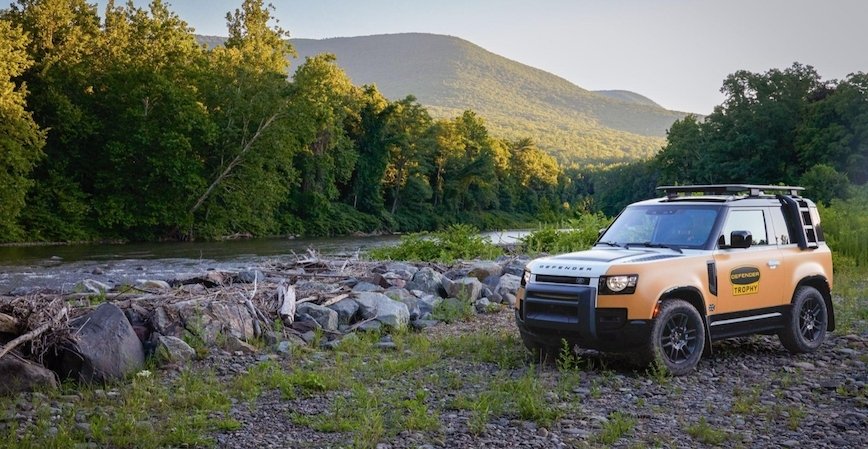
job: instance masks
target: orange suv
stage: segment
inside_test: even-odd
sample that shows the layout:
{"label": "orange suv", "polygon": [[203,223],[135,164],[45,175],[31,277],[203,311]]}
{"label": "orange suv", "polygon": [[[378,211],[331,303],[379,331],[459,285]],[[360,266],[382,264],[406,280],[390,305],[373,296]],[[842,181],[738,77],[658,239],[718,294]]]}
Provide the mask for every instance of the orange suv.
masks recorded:
{"label": "orange suv", "polygon": [[785,348],[794,353],[813,352],[835,326],[831,292],[833,276],[831,252],[825,243],[815,203],[801,196],[802,187],[727,184],[659,187],[666,196],[629,205],[615,219],[590,250],[535,259],[527,265],[517,297],[515,316],[525,346],[544,357],[557,354],[563,342],[585,348],[634,354],[645,364],[659,359],[673,375],[684,375],[695,368],[704,352],[711,353],[711,341],[753,334],[777,334]]}

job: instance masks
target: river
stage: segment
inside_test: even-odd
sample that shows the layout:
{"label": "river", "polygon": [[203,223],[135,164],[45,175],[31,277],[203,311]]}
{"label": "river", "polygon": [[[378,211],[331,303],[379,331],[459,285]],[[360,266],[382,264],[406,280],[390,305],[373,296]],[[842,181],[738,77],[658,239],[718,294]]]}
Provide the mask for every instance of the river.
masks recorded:
{"label": "river", "polygon": [[[242,239],[210,242],[173,242],[117,244],[79,244],[0,247],[0,294],[29,292],[38,289],[49,289],[62,292],[72,291],[76,283],[84,279],[91,279],[111,285],[134,284],[140,280],[167,280],[192,276],[210,269],[227,270],[242,270],[254,268],[265,261],[303,254],[311,247],[323,255],[345,257],[377,247],[397,244],[401,236],[386,235],[359,237]],[[495,244],[513,244],[528,231],[513,230],[482,233]]]}

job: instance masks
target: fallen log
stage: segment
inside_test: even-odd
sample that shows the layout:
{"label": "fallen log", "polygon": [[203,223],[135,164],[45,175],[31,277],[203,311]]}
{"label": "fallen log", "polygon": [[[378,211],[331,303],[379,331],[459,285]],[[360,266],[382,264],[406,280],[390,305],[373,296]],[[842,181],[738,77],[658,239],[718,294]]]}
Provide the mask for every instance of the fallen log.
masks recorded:
{"label": "fallen log", "polygon": [[281,284],[278,286],[277,293],[279,306],[278,313],[281,319],[287,324],[292,324],[294,320],[296,309],[296,295],[295,288],[290,285]]}
{"label": "fallen log", "polygon": [[5,333],[18,334],[18,320],[11,316],[0,312],[0,333]]}

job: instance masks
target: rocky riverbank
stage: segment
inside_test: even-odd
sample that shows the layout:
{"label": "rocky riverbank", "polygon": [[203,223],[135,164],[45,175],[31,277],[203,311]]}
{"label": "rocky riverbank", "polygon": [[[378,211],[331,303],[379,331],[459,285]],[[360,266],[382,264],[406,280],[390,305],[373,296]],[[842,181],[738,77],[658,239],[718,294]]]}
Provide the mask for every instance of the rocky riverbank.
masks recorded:
{"label": "rocky riverbank", "polygon": [[[312,253],[293,261],[267,264],[244,272],[213,271],[189,278],[111,286],[82,281],[79,294],[0,297],[0,310],[12,325],[3,344],[48,323],[49,330],[18,346],[0,362],[42,369],[35,384],[13,383],[7,373],[2,384],[36,392],[9,393],[0,402],[0,447],[298,447],[457,448],[496,447],[868,447],[868,334],[833,334],[816,354],[792,356],[772,337],[753,337],[714,344],[715,356],[701,362],[696,373],[676,379],[652,368],[639,370],[617,358],[586,351],[570,354],[554,365],[538,366],[523,348],[512,321],[511,305],[525,259],[507,258],[448,266],[321,259]],[[81,343],[98,319],[121,324],[95,326],[122,337],[129,351],[93,351],[96,355],[85,355],[90,345]],[[48,349],[70,350],[76,345],[77,365],[46,361]],[[58,376],[80,381],[57,386]],[[128,354],[103,361],[96,354]],[[95,342],[114,341],[100,336]]]}

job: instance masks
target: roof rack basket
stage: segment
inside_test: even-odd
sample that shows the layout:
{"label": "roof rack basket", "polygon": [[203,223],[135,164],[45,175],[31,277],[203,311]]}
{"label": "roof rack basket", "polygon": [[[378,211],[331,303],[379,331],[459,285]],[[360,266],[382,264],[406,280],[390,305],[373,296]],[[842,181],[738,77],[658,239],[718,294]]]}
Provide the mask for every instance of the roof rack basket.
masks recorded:
{"label": "roof rack basket", "polygon": [[712,196],[746,194],[750,197],[757,197],[765,195],[768,192],[777,192],[795,197],[798,197],[800,191],[804,190],[804,187],[790,186],[764,185],[742,184],[715,184],[711,185],[695,185],[673,186],[663,186],[657,187],[657,190],[663,190],[669,199],[674,199],[683,195],[699,194]]}

